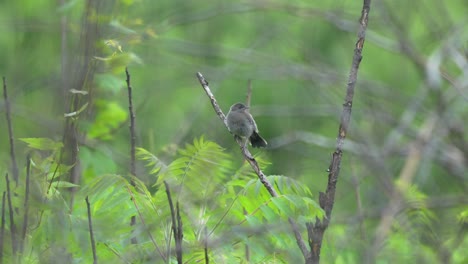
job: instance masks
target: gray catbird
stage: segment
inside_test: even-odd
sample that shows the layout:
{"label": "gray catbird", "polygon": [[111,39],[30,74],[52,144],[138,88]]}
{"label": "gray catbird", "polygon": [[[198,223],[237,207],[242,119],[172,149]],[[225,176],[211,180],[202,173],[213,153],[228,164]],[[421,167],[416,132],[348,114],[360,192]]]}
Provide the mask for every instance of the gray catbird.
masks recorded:
{"label": "gray catbird", "polygon": [[267,143],[258,133],[257,126],[252,116],[248,111],[248,107],[241,103],[237,103],[232,105],[228,114],[227,115],[227,123],[229,131],[237,137],[248,139],[250,140],[252,147],[266,147]]}

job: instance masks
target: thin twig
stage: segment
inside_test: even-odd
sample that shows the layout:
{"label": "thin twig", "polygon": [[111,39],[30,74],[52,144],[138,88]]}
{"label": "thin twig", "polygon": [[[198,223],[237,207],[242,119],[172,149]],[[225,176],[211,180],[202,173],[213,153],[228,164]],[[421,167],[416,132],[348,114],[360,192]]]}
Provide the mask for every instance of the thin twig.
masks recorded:
{"label": "thin twig", "polygon": [[17,241],[16,237],[17,237],[16,227],[14,221],[14,212],[11,199],[10,181],[7,172],[5,176],[6,182],[7,200],[9,209],[10,227],[12,252],[13,258],[15,258],[17,253]]}
{"label": "thin twig", "polygon": [[19,175],[18,167],[17,165],[15,151],[14,144],[13,131],[11,119],[11,115],[10,102],[8,97],[7,90],[6,78],[4,76],[3,78],[3,94],[4,98],[5,110],[6,117],[8,129],[9,138],[10,150],[10,156],[12,164],[12,168],[13,178],[16,184],[17,185],[18,185]]}
{"label": "thin twig", "polygon": [[[266,177],[259,167],[257,162],[248,149],[243,147],[243,142],[239,139],[237,141],[241,148],[244,156],[246,160],[252,167],[258,176],[260,180],[272,197],[279,197],[276,191],[273,187],[268,181]],[[213,107],[218,116],[223,122],[227,128],[227,124],[226,117],[219,106],[213,94],[210,89],[206,80],[199,71],[196,75],[199,81],[206,93],[210,99]]]}
{"label": "thin twig", "polygon": [[[249,243],[245,243],[245,260],[248,262],[250,262],[250,248],[248,244]],[[247,216],[248,214],[247,210],[246,210],[244,206],[243,211],[244,215]]]}
{"label": "thin twig", "polygon": [[4,237],[5,231],[5,207],[6,191],[4,191],[2,197],[2,207],[1,218],[0,237],[0,264],[3,264],[3,257],[4,241],[5,235]]}
{"label": "thin twig", "polygon": [[[136,209],[138,213],[140,220],[145,230],[148,230],[147,225],[146,227],[145,221],[139,208],[133,193],[129,187],[130,186],[127,186],[127,190],[129,193]],[[156,250],[161,257],[164,262],[166,262],[166,258],[160,249],[157,243],[151,233],[152,232],[148,232],[148,236],[149,236]]]}
{"label": "thin twig", "polygon": [[363,6],[360,21],[360,27],[357,35],[358,39],[355,46],[354,54],[351,68],[348,80],[346,94],[342,112],[335,151],[334,151],[329,169],[327,188],[325,193],[320,192],[319,199],[320,206],[325,210],[325,218],[321,222],[318,218],[315,223],[307,223],[309,245],[311,249],[311,254],[309,259],[306,259],[306,263],[319,263],[320,259],[320,254],[324,232],[327,228],[331,219],[331,215],[334,203],[336,187],[340,170],[341,159],[342,157],[344,141],[346,137],[351,116],[352,104],[359,66],[362,59],[362,53],[368,21],[371,0],[363,0]]}
{"label": "thin twig", "polygon": [[[135,155],[136,151],[136,144],[135,121],[135,115],[133,109],[132,92],[131,81],[131,77],[129,73],[127,66],[125,70],[126,76],[126,81],[128,93],[129,108],[130,122],[130,146],[131,144],[130,151],[130,173],[131,175],[130,184],[135,187],[136,186],[133,177],[136,177],[136,167],[135,163],[136,159]],[[134,214],[131,218],[130,225],[135,227],[136,221],[136,217]],[[132,237],[131,241],[133,244],[137,244],[137,240],[136,237]]]}
{"label": "thin twig", "polygon": [[[245,159],[251,166],[254,170],[258,177],[260,181],[268,191],[272,197],[278,197],[278,194],[261,170],[257,162],[250,152],[249,152],[248,148],[244,147],[242,140],[238,137],[236,140],[240,147]],[[214,96],[209,87],[208,83],[201,73],[197,71],[196,75],[202,87],[205,91],[207,95],[210,99],[212,105],[215,111],[218,116],[223,122],[227,129],[227,121],[225,116],[218,104]],[[309,254],[305,244],[298,226],[292,218],[287,218],[291,226],[296,239],[296,241],[304,257],[308,256]]]}
{"label": "thin twig", "polygon": [[26,233],[28,224],[29,204],[30,180],[31,158],[29,154],[28,154],[27,158],[26,171],[25,193],[24,204],[24,211],[23,224],[21,238],[20,252],[23,253],[24,245],[26,237]]}
{"label": "thin twig", "polygon": [[175,212],[169,187],[168,182],[164,181],[166,192],[171,213],[172,223],[172,229],[174,236],[176,247],[176,255],[178,263],[181,264],[183,263],[182,258],[182,248],[180,243],[183,242],[178,238],[182,236],[179,233],[179,229],[176,220],[176,212]]}
{"label": "thin twig", "polygon": [[204,250],[205,260],[205,264],[209,264],[209,260],[208,245],[208,234],[207,227],[205,224],[204,229]]}
{"label": "thin twig", "polygon": [[178,233],[177,231],[176,247],[176,256],[179,263],[183,263],[182,260],[182,250],[183,232],[183,228],[182,221],[180,213],[179,204],[178,200],[176,203],[176,211],[177,223],[177,227]]}
{"label": "thin twig", "polygon": [[87,195],[86,197],[85,200],[86,201],[88,218],[88,222],[91,244],[93,256],[93,263],[96,264],[98,263],[98,258],[97,258],[95,242],[93,231],[92,222],[91,212],[89,200]]}
{"label": "thin twig", "polygon": [[[130,141],[131,145],[130,156],[130,172],[132,176],[136,176],[136,167],[135,163],[136,143],[135,122],[135,115],[133,109],[132,92],[131,81],[129,72],[127,67],[125,70],[126,75],[126,79],[128,94],[129,107],[130,121]],[[134,183],[133,186],[135,186]]]}
{"label": "thin twig", "polygon": [[252,81],[250,78],[248,81],[247,87],[246,104],[247,107],[250,107],[251,103],[252,87]]}

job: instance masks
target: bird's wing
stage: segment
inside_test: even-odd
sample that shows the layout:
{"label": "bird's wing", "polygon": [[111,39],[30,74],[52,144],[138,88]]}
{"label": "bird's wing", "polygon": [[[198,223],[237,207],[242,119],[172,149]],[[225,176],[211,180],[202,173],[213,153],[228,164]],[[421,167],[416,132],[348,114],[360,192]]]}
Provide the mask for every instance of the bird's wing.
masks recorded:
{"label": "bird's wing", "polygon": [[257,126],[257,125],[254,119],[250,113],[249,112],[245,112],[249,115],[249,118],[250,116],[249,121],[252,125],[253,123],[254,129],[254,131],[258,133],[259,132]]}

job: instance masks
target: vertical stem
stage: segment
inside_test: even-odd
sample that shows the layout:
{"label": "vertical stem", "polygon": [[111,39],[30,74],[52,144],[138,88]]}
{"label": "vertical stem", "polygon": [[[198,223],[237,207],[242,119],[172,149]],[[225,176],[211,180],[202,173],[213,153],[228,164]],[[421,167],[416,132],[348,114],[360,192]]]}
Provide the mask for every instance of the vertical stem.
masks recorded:
{"label": "vertical stem", "polygon": [[30,167],[31,169],[30,155],[27,156],[27,160],[26,169],[27,169],[26,176],[25,188],[24,209],[23,225],[22,229],[21,238],[20,252],[23,253],[24,246],[26,235],[28,223],[29,206],[30,180]]}
{"label": "vertical stem", "polygon": [[88,222],[90,237],[92,250],[93,256],[93,264],[97,264],[98,262],[98,258],[97,258],[95,242],[93,231],[92,220],[90,206],[89,200],[87,195],[86,197],[85,200],[86,201],[88,218]]}
{"label": "vertical stem", "polygon": [[2,197],[2,208],[1,217],[0,242],[0,264],[2,264],[4,263],[3,258],[4,240],[5,236],[4,237],[5,231],[5,203],[6,193],[4,190]]}
{"label": "vertical stem", "polygon": [[11,113],[10,102],[8,97],[6,79],[7,78],[3,77],[3,92],[5,107],[5,111],[8,129],[9,138],[10,150],[10,156],[12,164],[11,163],[12,168],[13,178],[16,184],[17,186],[18,184],[19,173],[18,169],[15,152],[14,144],[13,131],[11,119]]}
{"label": "vertical stem", "polygon": [[5,177],[6,178],[7,198],[9,210],[10,224],[11,241],[12,247],[12,252],[13,258],[15,258],[17,253],[17,241],[16,237],[17,237],[16,231],[16,227],[14,221],[14,212],[11,199],[10,181],[7,173]]}

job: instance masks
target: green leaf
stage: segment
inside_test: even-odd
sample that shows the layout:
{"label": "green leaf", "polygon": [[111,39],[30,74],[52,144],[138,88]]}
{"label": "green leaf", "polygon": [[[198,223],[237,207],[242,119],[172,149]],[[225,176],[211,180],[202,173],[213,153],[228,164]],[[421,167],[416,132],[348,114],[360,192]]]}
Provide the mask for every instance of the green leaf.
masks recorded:
{"label": "green leaf", "polygon": [[18,139],[28,144],[28,147],[35,149],[42,150],[58,150],[63,147],[63,146],[62,142],[57,142],[52,140],[48,138],[20,138]]}
{"label": "green leaf", "polygon": [[116,102],[109,101],[103,100],[96,100],[96,108],[98,109],[98,113],[94,122],[89,130],[88,136],[91,138],[99,138],[104,140],[108,140],[112,138],[112,132],[122,124],[127,118],[127,112]]}
{"label": "green leaf", "polygon": [[145,149],[143,148],[136,148],[136,158],[138,159],[146,162],[145,166],[150,168],[150,170],[149,174],[157,174],[161,169],[165,169],[168,167],[160,161],[159,158],[154,155]]}
{"label": "green leaf", "polygon": [[65,188],[78,187],[81,185],[74,184],[70,182],[64,181],[54,181],[51,185],[52,187],[57,188]]}
{"label": "green leaf", "polygon": [[289,205],[289,203],[287,199],[283,196],[278,196],[280,197],[273,197],[271,198],[272,204],[277,208],[274,208],[278,210],[279,215],[284,216],[293,216],[293,213]]}

